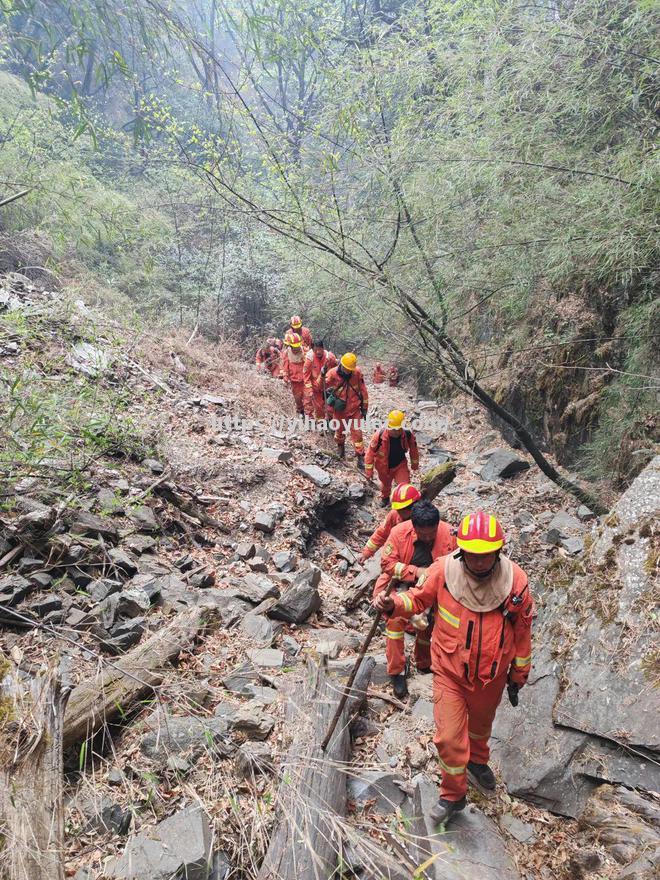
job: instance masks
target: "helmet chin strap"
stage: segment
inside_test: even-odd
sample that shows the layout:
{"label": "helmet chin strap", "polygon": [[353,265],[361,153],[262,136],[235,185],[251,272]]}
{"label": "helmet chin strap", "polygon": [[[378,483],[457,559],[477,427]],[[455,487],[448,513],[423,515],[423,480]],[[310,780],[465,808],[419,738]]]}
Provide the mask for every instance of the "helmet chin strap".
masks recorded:
{"label": "helmet chin strap", "polygon": [[492,573],[499,561],[500,552],[498,551],[492,566],[488,570],[479,572],[474,571],[467,563],[463,551],[459,551],[459,557],[471,575],[478,579],[487,579]]}

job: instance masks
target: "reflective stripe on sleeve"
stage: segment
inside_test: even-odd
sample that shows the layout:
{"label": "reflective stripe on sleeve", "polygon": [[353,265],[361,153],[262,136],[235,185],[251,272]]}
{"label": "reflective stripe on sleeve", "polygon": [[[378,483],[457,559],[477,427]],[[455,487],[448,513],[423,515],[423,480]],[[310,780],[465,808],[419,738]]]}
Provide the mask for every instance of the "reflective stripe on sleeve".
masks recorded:
{"label": "reflective stripe on sleeve", "polygon": [[395,639],[404,639],[404,631],[393,631],[385,628],[384,633],[386,638]]}
{"label": "reflective stripe on sleeve", "polygon": [[401,578],[404,572],[406,567],[404,563],[399,562],[394,565],[393,577],[397,578]]}
{"label": "reflective stripe on sleeve", "polygon": [[515,657],[513,662],[515,667],[519,668],[523,668],[531,664],[531,655],[526,657]]}
{"label": "reflective stripe on sleeve", "polygon": [[398,595],[402,602],[404,606],[404,611],[408,612],[412,611],[413,607],[412,600],[406,592],[403,592],[398,594]]}

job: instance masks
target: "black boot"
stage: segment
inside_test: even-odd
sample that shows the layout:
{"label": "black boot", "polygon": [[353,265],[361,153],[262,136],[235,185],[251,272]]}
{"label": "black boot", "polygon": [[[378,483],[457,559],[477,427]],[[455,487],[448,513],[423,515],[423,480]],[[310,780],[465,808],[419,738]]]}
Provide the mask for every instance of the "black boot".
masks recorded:
{"label": "black boot", "polygon": [[358,470],[363,471],[365,470],[364,457],[363,455],[358,455],[357,458],[357,466]]}
{"label": "black boot", "polygon": [[425,675],[427,674],[431,674],[432,672],[432,668],[430,667],[421,668],[417,667],[416,670],[417,674]]}
{"label": "black boot", "polygon": [[391,675],[390,679],[392,683],[394,695],[399,699],[403,699],[408,695],[408,691],[405,673],[401,673],[397,675]]}
{"label": "black boot", "polygon": [[487,793],[495,791],[496,785],[496,780],[493,772],[487,764],[481,764],[473,762],[468,762],[467,767],[468,779],[477,788]]}
{"label": "black boot", "polygon": [[431,810],[429,815],[435,825],[445,824],[450,821],[453,816],[464,809],[466,805],[466,798],[464,797],[458,801],[450,801],[440,798],[435,806]]}

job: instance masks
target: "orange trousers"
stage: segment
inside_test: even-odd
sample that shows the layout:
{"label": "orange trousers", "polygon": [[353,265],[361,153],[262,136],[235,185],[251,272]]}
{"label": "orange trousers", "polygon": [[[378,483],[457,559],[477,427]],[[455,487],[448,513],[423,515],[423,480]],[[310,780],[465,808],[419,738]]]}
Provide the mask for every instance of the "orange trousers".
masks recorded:
{"label": "orange trousers", "polygon": [[310,416],[310,418],[323,419],[326,417],[326,408],[322,391],[315,390],[311,393],[308,392],[305,403],[305,408],[306,414]]}
{"label": "orange trousers", "polygon": [[291,381],[290,384],[291,390],[295,401],[296,409],[299,414],[304,414],[304,382]]}
{"label": "orange trousers", "polygon": [[410,474],[407,459],[405,459],[394,468],[390,469],[386,467],[379,468],[376,465],[376,470],[381,483],[381,494],[383,498],[389,499],[392,485],[396,485],[410,482]]}
{"label": "orange trousers", "polygon": [[442,779],[440,796],[449,801],[458,801],[467,793],[467,761],[483,764],[489,763],[489,740],[493,721],[507,680],[506,672],[487,684],[476,683],[474,691],[468,690],[457,680],[445,672],[434,673],[433,692],[435,730],[434,740],[439,756]]}
{"label": "orange trousers", "polygon": [[[344,421],[351,420],[350,429],[350,434],[355,450],[356,456],[363,456],[365,451],[364,446],[363,433],[357,426],[360,422],[360,415],[358,413],[351,416],[343,416]],[[342,421],[342,415],[336,415],[332,414],[331,417],[337,419],[340,424],[334,435],[335,442],[340,446],[345,445],[345,429]]]}
{"label": "orange trousers", "polygon": [[[388,618],[384,633],[386,640],[387,671],[389,675],[397,675],[403,672],[405,668],[405,631],[410,628],[409,622],[403,618]],[[431,656],[430,647],[431,643],[432,625],[421,631],[412,630],[416,633],[414,652],[415,666],[420,669],[428,669],[431,665]]]}

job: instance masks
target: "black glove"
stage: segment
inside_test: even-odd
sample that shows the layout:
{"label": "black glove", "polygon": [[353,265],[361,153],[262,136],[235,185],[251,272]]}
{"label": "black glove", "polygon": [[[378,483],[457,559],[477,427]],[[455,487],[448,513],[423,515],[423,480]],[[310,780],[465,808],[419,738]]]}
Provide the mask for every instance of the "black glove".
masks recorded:
{"label": "black glove", "polygon": [[513,682],[509,682],[507,686],[508,698],[510,703],[513,707],[517,707],[519,702],[519,694],[520,686]]}

